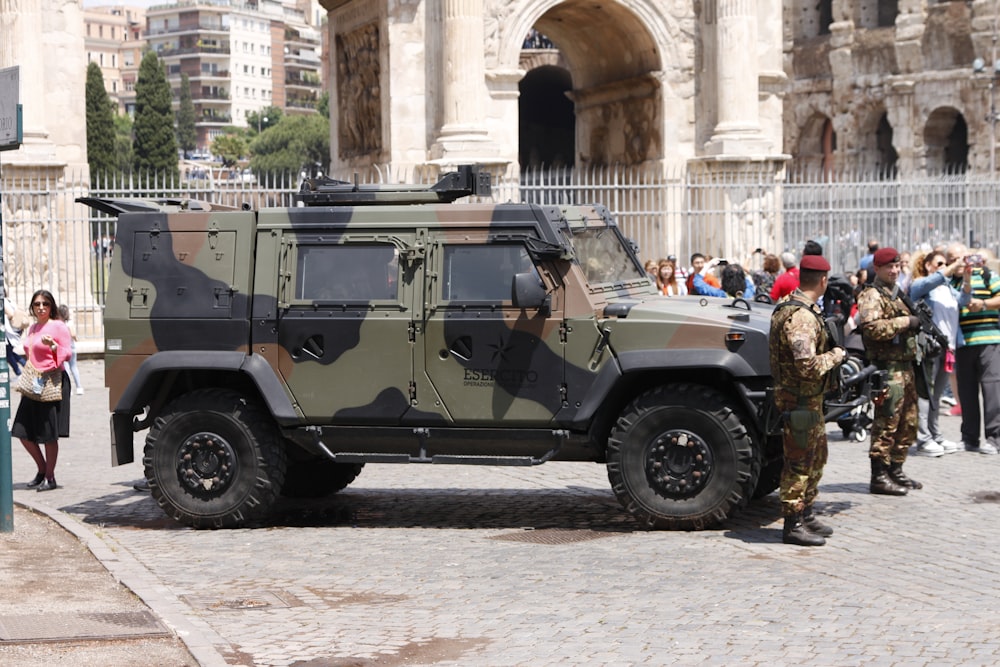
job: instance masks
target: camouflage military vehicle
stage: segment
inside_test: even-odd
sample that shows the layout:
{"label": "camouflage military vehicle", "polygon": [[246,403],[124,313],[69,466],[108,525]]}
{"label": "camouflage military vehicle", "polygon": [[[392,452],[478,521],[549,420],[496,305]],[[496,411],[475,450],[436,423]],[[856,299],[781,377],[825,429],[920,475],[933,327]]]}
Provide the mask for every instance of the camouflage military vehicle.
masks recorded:
{"label": "camouflage military vehicle", "polygon": [[113,464],[133,462],[133,433],[148,429],[142,459],[153,497],[169,516],[194,527],[236,527],[263,520],[280,495],[318,497],[340,490],[353,481],[366,463],[535,465],[553,460],[606,463],[611,486],[624,507],[646,528],[700,529],[732,515],[754,495],[774,490],[780,465],[780,436],[771,406],[767,334],[771,308],[738,300],[661,297],[605,207],[454,203],[459,197],[488,192],[488,176],[466,167],[432,186],[361,186],[334,181],[306,181],[297,207],[225,211],[192,201],[80,200],[119,217],[105,312],[106,382],[110,392]]}

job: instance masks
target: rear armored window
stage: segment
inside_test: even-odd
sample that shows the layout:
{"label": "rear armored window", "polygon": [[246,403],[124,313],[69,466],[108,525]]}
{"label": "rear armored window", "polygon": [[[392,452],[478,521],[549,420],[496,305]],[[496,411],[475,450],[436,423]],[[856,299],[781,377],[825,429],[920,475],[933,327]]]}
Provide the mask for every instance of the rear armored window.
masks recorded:
{"label": "rear armored window", "polygon": [[320,246],[299,246],[298,252],[295,296],[297,300],[314,301],[366,301],[393,300],[397,298],[398,282],[398,253],[395,247],[388,245],[324,245]]}
{"label": "rear armored window", "polygon": [[536,272],[531,260],[524,246],[504,245],[452,245],[444,248],[444,276],[442,297],[444,301],[489,302],[510,301],[513,277],[517,273]]}

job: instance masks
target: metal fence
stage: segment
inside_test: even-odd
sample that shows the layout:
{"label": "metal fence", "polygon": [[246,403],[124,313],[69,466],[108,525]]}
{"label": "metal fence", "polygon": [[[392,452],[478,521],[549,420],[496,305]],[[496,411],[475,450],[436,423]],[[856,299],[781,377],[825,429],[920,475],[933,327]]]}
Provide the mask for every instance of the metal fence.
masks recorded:
{"label": "metal fence", "polygon": [[[609,208],[626,234],[636,242],[643,260],[675,255],[684,264],[693,252],[725,257],[757,269],[761,260],[757,247],[767,252],[800,251],[807,239],[819,240],[836,271],[854,272],[870,237],[904,251],[954,241],[1000,253],[1000,182],[965,175],[916,178],[885,178],[883,174],[777,174],[760,166],[721,173],[689,168],[678,172],[649,167],[525,171],[517,176],[505,172],[494,176],[494,201],[527,201],[547,205],[602,203]],[[81,339],[100,339],[108,269],[113,258],[114,219],[75,202],[78,197],[117,198],[191,198],[229,206],[293,206],[298,177],[251,183],[240,180],[188,180],[178,183],[126,177],[89,185],[80,174],[54,178],[21,178],[5,169],[0,185],[3,209],[5,278],[8,295],[23,308],[36,288],[48,288],[71,309]],[[437,170],[374,167],[364,172],[335,175],[343,180],[361,182],[433,182]]]}

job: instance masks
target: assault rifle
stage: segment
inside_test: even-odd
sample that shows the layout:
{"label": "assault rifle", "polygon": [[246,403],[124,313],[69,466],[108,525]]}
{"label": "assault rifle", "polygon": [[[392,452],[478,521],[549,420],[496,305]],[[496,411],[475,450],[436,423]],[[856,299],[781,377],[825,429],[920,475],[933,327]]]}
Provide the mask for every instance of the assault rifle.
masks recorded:
{"label": "assault rifle", "polygon": [[920,329],[917,336],[917,357],[914,362],[921,365],[925,359],[933,359],[943,354],[950,347],[948,338],[933,321],[933,314],[929,305],[925,301],[912,302],[906,294],[899,292],[899,296],[911,313],[919,319]]}

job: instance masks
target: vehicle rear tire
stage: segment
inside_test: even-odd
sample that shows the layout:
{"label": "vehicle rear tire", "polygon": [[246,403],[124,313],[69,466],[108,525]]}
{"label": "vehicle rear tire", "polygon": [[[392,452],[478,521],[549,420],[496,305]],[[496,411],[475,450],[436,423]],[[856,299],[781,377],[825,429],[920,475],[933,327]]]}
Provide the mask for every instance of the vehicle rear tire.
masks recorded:
{"label": "vehicle rear tire", "polygon": [[709,527],[729,517],[748,502],[754,492],[761,469],[760,455],[739,416],[721,393],[708,387],[687,384],[658,387],[640,395],[624,409],[609,437],[607,459],[609,481],[619,501],[645,528],[687,530]]}
{"label": "vehicle rear tire", "polygon": [[290,462],[287,469],[282,495],[289,498],[322,498],[333,494],[345,488],[357,478],[364,466],[364,463],[338,463],[328,460],[312,459],[305,461]]}
{"label": "vehicle rear tire", "polygon": [[186,394],[174,400],[154,422],[146,439],[143,462],[153,498],[170,517],[195,528],[236,528],[265,517],[277,499],[284,481],[286,458],[282,437],[270,416],[260,405],[233,391],[218,389],[203,389]]}

